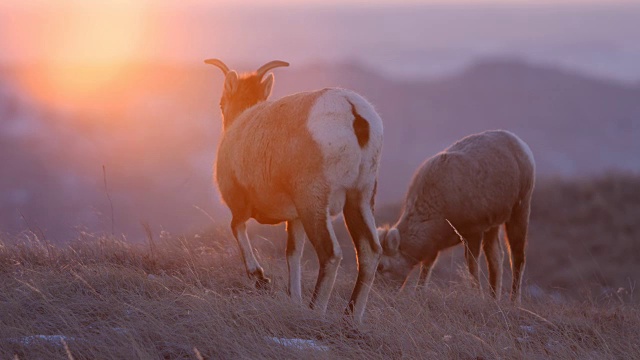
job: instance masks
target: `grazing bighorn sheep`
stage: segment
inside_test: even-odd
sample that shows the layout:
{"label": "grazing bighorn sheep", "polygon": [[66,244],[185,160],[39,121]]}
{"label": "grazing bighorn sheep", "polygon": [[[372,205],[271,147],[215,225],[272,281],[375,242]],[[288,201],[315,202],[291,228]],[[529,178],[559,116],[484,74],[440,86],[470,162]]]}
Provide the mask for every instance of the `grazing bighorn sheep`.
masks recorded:
{"label": "grazing bighorn sheep", "polygon": [[271,73],[263,80],[264,75],[274,67],[289,66],[287,62],[275,61],[267,63],[254,72],[239,75],[217,59],[209,59],[204,62],[217,66],[225,75],[224,88],[220,105],[223,118],[223,134],[219,145],[216,163],[216,179],[222,198],[232,212],[231,230],[239,245],[248,275],[255,280],[258,287],[265,285],[270,281],[257,261],[246,232],[246,223],[251,217],[263,224],[277,224],[286,221],[288,237],[286,253],[289,272],[289,293],[295,300],[301,301],[301,257],[306,233],[317,254],[320,267],[310,306],[325,312],[342,256],[342,252],[331,224],[331,217],[342,212],[356,249],[358,262],[358,277],[346,312],[360,322],[382,249],[378,239],[373,214],[373,209],[377,180],[377,173],[383,138],[382,121],[370,103],[356,93],[342,89],[332,88],[290,95],[275,101],[268,101],[275,78]]}
{"label": "grazing bighorn sheep", "polygon": [[463,138],[442,152],[426,160],[416,172],[408,191],[399,221],[391,228],[378,228],[378,234],[384,250],[377,270],[382,277],[404,283],[410,272],[419,262],[422,266],[418,283],[425,286],[428,280],[431,267],[436,261],[439,251],[463,242],[465,246],[465,256],[469,270],[478,286],[478,260],[481,244],[488,264],[491,294],[499,299],[501,287],[503,253],[499,237],[499,227],[504,224],[511,254],[512,280],[511,298],[518,303],[520,299],[519,290],[525,263],[525,247],[535,172],[534,158],[528,145],[511,132],[499,131],[488,131]]}

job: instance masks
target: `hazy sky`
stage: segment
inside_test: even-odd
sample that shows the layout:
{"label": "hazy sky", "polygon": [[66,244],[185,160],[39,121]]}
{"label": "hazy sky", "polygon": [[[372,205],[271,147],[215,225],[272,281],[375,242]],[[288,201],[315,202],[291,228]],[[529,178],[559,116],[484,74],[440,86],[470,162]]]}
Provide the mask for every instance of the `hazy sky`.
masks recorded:
{"label": "hazy sky", "polygon": [[235,61],[265,61],[275,57],[297,63],[347,61],[355,60],[374,67],[407,74],[435,74],[445,70],[457,69],[475,59],[490,56],[517,56],[622,79],[637,80],[640,76],[640,0],[308,0],[220,0],[215,2],[202,0],[60,0],[0,0],[0,63],[43,63],[138,61],[173,62],[199,64],[203,58],[214,56]]}
{"label": "hazy sky", "polygon": [[[65,1],[55,1],[53,6],[59,7],[77,3],[100,5],[117,3],[120,4],[130,5],[134,3],[147,5],[152,4],[156,5],[160,4],[182,6],[186,4],[210,5],[215,4],[250,5],[292,5],[303,6],[312,4],[351,5],[365,5],[378,4],[393,5],[406,4],[410,5],[421,4],[443,4],[447,5],[456,4],[478,5],[479,4],[530,4],[552,4],[556,5],[563,4],[605,4],[609,5],[618,3],[623,4],[627,4],[638,3],[638,0],[306,0],[302,1],[298,0],[217,0],[213,2],[209,0],[140,0],[133,1],[129,0],[94,0],[90,1],[82,0],[67,0]],[[53,1],[45,0],[3,0],[0,3],[0,9],[4,7],[38,7],[43,5],[51,6]]]}

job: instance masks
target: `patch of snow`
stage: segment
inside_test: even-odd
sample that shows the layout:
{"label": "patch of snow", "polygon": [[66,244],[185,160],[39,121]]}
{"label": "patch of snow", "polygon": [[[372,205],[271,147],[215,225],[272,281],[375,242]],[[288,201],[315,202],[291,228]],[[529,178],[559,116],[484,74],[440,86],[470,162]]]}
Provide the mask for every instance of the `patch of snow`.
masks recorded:
{"label": "patch of snow", "polygon": [[19,343],[27,346],[42,342],[49,343],[53,345],[61,346],[63,345],[63,341],[68,342],[72,342],[76,340],[74,337],[70,337],[62,335],[33,335],[20,338],[10,338],[6,340],[14,343]]}
{"label": "patch of snow", "polygon": [[564,303],[564,299],[562,295],[559,292],[555,291],[550,294],[551,298],[555,303],[560,304]]}
{"label": "patch of snow", "polygon": [[286,347],[292,347],[301,350],[305,350],[309,349],[321,351],[328,351],[329,349],[328,347],[323,345],[319,345],[313,340],[293,338],[289,339],[290,338],[266,337],[266,339]]}
{"label": "patch of snow", "polygon": [[536,331],[534,327],[534,326],[525,325],[521,325],[520,328],[522,331],[528,334],[534,334]]}
{"label": "patch of snow", "polygon": [[527,287],[527,291],[530,297],[534,298],[535,299],[541,299],[545,296],[545,292],[544,291],[540,286],[536,285],[531,285]]}

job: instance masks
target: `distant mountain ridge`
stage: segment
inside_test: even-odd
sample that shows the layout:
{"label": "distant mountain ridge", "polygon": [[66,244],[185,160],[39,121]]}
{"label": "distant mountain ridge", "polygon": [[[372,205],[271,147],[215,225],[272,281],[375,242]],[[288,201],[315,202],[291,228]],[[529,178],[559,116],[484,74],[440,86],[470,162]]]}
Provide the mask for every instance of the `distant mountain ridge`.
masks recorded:
{"label": "distant mountain ridge", "polygon": [[[142,232],[139,223],[143,219],[173,232],[182,232],[208,221],[194,206],[209,211],[224,223],[228,213],[219,200],[212,184],[212,165],[221,129],[218,103],[222,86],[222,77],[218,70],[202,64],[192,68],[140,66],[133,91],[137,99],[119,115],[122,128],[104,128],[108,122],[83,123],[84,129],[75,129],[50,119],[63,116],[51,110],[33,109],[35,102],[24,102],[4,91],[0,93],[0,160],[4,175],[0,187],[0,231],[13,231],[24,222],[21,215],[51,234],[66,233],[59,230],[83,226],[92,231],[109,229],[111,224],[101,165],[106,165],[109,186],[116,211],[116,232]],[[386,129],[378,192],[378,204],[395,203],[401,200],[413,173],[422,161],[464,136],[485,130],[501,128],[513,131],[530,144],[536,160],[538,176],[578,176],[605,172],[610,170],[640,172],[640,87],[610,82],[563,70],[510,59],[491,59],[479,63],[454,76],[430,80],[416,79],[409,81],[383,77],[374,71],[355,63],[283,68],[275,71],[274,99],[296,92],[334,86],[353,89],[368,98],[381,114]],[[28,116],[29,132],[16,131],[23,116]],[[97,119],[114,115],[106,111],[93,116]]]}
{"label": "distant mountain ridge", "polygon": [[457,75],[437,80],[418,80],[411,82],[398,82],[380,77],[371,71],[363,70],[352,64],[321,70],[317,68],[278,73],[279,87],[285,82],[285,87],[301,87],[300,79],[305,79],[304,72],[309,71],[314,82],[334,83],[361,92],[371,100],[381,113],[385,126],[385,144],[381,177],[381,195],[386,201],[401,196],[404,190],[398,191],[387,185],[394,180],[407,179],[422,160],[434,154],[461,137],[484,130],[501,128],[515,132],[531,145],[538,164],[538,172],[540,176],[559,175],[568,176],[598,173],[609,170],[640,171],[640,87],[614,83],[554,68],[534,65],[518,60],[495,59],[478,63]]}

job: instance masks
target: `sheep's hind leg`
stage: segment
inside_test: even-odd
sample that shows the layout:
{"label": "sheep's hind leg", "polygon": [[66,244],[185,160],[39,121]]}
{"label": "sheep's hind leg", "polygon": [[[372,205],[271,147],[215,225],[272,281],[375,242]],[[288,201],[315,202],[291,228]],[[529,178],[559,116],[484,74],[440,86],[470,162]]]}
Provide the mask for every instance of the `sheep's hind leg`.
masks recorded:
{"label": "sheep's hind leg", "polygon": [[525,264],[525,251],[530,210],[530,202],[523,202],[515,207],[513,211],[510,219],[506,222],[505,227],[506,233],[511,255],[512,281],[511,300],[516,303],[520,303],[521,297],[520,291]]}
{"label": "sheep's hind leg", "polygon": [[317,254],[320,267],[317,280],[310,304],[311,309],[319,309],[321,313],[325,313],[327,306],[335,281],[338,269],[342,259],[342,251],[336,237],[331,223],[331,219],[329,215],[328,206],[316,207],[305,205],[313,202],[302,202],[303,206],[298,207],[298,212],[308,238],[315,250]]}
{"label": "sheep's hind leg", "polygon": [[265,276],[263,268],[260,265],[255,257],[251,243],[247,234],[246,223],[247,219],[238,218],[234,216],[231,225],[232,232],[238,243],[248,276],[256,281],[255,286],[259,289],[267,287],[271,280]]}
{"label": "sheep's hind leg", "polygon": [[286,251],[289,279],[288,291],[290,296],[298,302],[301,302],[302,293],[301,286],[301,260],[305,238],[304,228],[302,222],[298,219],[287,222],[287,235],[288,235]]}
{"label": "sheep's hind leg", "polygon": [[372,194],[359,192],[348,194],[344,210],[344,219],[355,246],[357,256],[358,270],[358,274],[355,286],[345,314],[352,315],[356,323],[360,323],[364,312],[370,290],[371,289],[382,250],[377,234],[372,207],[373,207]]}
{"label": "sheep's hind leg", "polygon": [[502,269],[504,257],[502,246],[499,236],[499,225],[488,230],[484,234],[482,243],[483,245],[483,249],[487,263],[489,274],[489,282],[491,290],[491,294],[494,298],[499,299],[501,294],[502,282]]}

